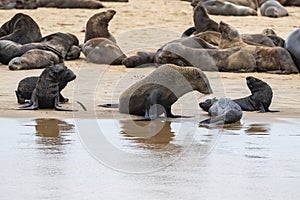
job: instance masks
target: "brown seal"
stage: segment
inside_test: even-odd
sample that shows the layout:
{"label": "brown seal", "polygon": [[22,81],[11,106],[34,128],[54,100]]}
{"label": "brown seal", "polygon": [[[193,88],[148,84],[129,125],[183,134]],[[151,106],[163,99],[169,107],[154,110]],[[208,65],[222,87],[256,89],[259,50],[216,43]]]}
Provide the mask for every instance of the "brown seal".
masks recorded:
{"label": "brown seal", "polygon": [[175,117],[171,111],[171,106],[176,102],[178,98],[187,93],[195,90],[205,94],[210,94],[212,91],[208,80],[205,74],[199,69],[192,67],[187,67],[183,68],[175,65],[167,64],[159,67],[146,77],[131,86],[122,93],[119,99],[119,112],[129,114],[145,116],[145,118],[152,119],[157,117],[164,113],[165,113],[167,117]]}
{"label": "brown seal", "polygon": [[32,49],[21,55],[23,56],[13,58],[8,64],[8,66],[10,70],[20,70],[35,69],[39,69],[43,68],[60,63],[62,61],[57,54],[53,53],[54,52],[38,49]]}
{"label": "brown seal", "polygon": [[42,37],[39,26],[38,25],[31,17],[25,14],[19,13],[15,14],[10,20],[3,24],[0,28],[0,40],[10,40],[20,44],[32,43],[33,42],[38,42],[40,41]]}
{"label": "brown seal", "polygon": [[[23,104],[30,101],[32,94],[32,93],[35,88],[39,77],[37,76],[32,76],[22,79],[19,83],[17,89],[15,92],[17,97],[17,101],[19,104]],[[76,75],[70,69],[66,69],[68,70],[65,70],[59,80],[59,92],[60,90],[59,97],[59,101],[60,103],[64,103],[68,102],[68,98],[63,97],[61,93],[62,90],[66,87],[69,82],[74,80],[76,77]]]}
{"label": "brown seal", "polygon": [[74,35],[70,33],[67,33],[57,32],[46,36],[41,39],[41,43],[42,43],[48,46],[52,47],[61,53],[62,57],[67,60],[71,60],[78,59],[80,55],[79,41],[77,37]]}
{"label": "brown seal", "polygon": [[115,38],[111,35],[108,29],[109,22],[110,22],[113,17],[116,13],[117,12],[113,10],[110,10],[102,12],[96,14],[89,18],[89,19],[86,25],[85,38],[84,42],[85,42],[93,38],[97,38],[99,37],[106,38],[114,42],[116,42]]}
{"label": "brown seal", "polygon": [[122,60],[126,58],[126,56],[122,51],[118,45],[110,40],[102,37],[98,37],[100,38],[94,38],[87,41],[81,46],[82,51],[86,57],[87,62],[90,62],[98,64],[105,64],[120,65],[122,64]]}
{"label": "brown seal", "polygon": [[68,70],[66,66],[62,63],[60,64],[54,65],[50,67],[45,68],[39,77],[37,81],[36,86],[32,93],[31,99],[29,104],[19,108],[19,109],[24,110],[35,110],[40,108],[45,109],[53,109],[53,108],[59,111],[75,111],[73,110],[69,110],[61,108],[58,104],[59,102],[59,96],[60,92],[59,87],[59,81],[64,74],[64,72]]}
{"label": "brown seal", "polygon": [[287,0],[282,4],[285,6],[300,6],[300,1],[298,0]]}
{"label": "brown seal", "polygon": [[45,7],[64,8],[78,8],[95,9],[102,8],[104,7],[102,3],[98,1],[94,0],[36,0],[36,3],[37,7]]}
{"label": "brown seal", "polygon": [[198,33],[208,31],[215,31],[219,32],[218,24],[213,20],[210,19],[208,15],[207,10],[203,7],[202,3],[198,3],[196,7],[195,5],[193,19],[194,20],[194,24],[196,29],[196,33]]}

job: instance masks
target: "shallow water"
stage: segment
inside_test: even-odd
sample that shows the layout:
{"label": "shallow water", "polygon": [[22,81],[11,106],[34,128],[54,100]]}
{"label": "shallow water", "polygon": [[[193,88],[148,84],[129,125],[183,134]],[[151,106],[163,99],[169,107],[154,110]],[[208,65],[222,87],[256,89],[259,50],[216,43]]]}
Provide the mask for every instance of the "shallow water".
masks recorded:
{"label": "shallow water", "polygon": [[67,119],[63,120],[53,119],[0,119],[1,126],[0,175],[1,188],[0,199],[47,199],[51,200],[62,199],[80,200],[85,199],[224,199],[230,200],[235,199],[298,199],[300,182],[300,119],[281,119],[275,123],[252,123],[247,121],[229,126],[219,127],[199,128],[197,123],[192,121],[167,121],[160,119],[151,122],[143,121],[117,120]]}

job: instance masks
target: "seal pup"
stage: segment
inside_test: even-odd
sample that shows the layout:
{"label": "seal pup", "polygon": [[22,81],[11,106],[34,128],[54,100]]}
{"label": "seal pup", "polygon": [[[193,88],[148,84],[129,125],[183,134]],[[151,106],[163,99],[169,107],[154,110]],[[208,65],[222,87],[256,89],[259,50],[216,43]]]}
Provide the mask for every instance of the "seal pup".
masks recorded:
{"label": "seal pup", "polygon": [[45,67],[57,64],[63,62],[59,57],[58,55],[50,51],[38,49],[31,49],[23,54],[22,56],[13,58],[8,64],[9,69],[12,70],[19,70],[38,69],[45,68]]}
{"label": "seal pup", "polygon": [[86,57],[86,61],[89,62],[99,64],[121,65],[124,58],[125,60],[126,56],[117,44],[106,38],[102,38],[100,37],[98,38],[93,38],[85,42],[81,47],[81,49],[83,53]]}
{"label": "seal pup", "polygon": [[[19,82],[17,89],[15,92],[17,97],[17,101],[19,104],[23,104],[30,101],[32,94],[32,93],[36,87],[37,82],[39,77],[37,76],[31,76],[23,79]],[[59,102],[61,103],[65,103],[69,101],[69,99],[64,97],[63,96],[61,93],[62,90],[66,87],[69,82],[73,81],[76,77],[76,76],[73,71],[67,68],[67,69],[64,70],[61,76],[58,81],[59,81]]]}
{"label": "seal pup", "polygon": [[21,13],[17,13],[17,14],[13,16],[10,20],[3,24],[0,28],[0,40],[8,40],[13,41],[20,44],[25,44],[29,43],[38,42],[40,41],[42,37],[39,26],[38,25],[31,17],[25,14]]}
{"label": "seal pup", "polygon": [[108,11],[101,12],[96,14],[89,18],[86,25],[85,37],[84,42],[85,42],[93,38],[97,38],[99,37],[106,38],[112,41],[112,42],[116,42],[115,38],[111,35],[108,29],[109,22],[110,22],[113,17],[116,13],[116,11],[114,10],[106,10]]}
{"label": "seal pup", "polygon": [[[202,121],[198,124],[201,126],[201,125],[210,124],[216,124],[214,125],[221,124],[225,124],[239,122],[242,117],[242,110],[240,106],[229,98],[222,98],[218,99],[212,99],[211,103],[213,104],[209,107],[208,112],[210,116],[210,118]],[[201,102],[199,105],[200,105],[201,108]]]}
{"label": "seal pup", "polygon": [[45,7],[64,8],[81,8],[92,9],[96,9],[103,8],[104,7],[102,3],[98,1],[94,0],[36,0],[37,7]]}
{"label": "seal pup", "polygon": [[172,64],[167,64],[159,67],[143,79],[137,82],[124,91],[119,98],[119,112],[124,113],[143,116],[147,119],[153,119],[165,113],[167,117],[177,117],[171,113],[171,106],[176,102],[178,98],[187,93],[195,90],[205,94],[210,94],[212,91],[208,80],[205,74],[199,69],[192,67],[187,67],[183,68]]}
{"label": "seal pup", "polygon": [[59,85],[59,81],[63,75],[63,74],[67,69],[67,67],[62,63],[60,64],[55,65],[45,68],[39,77],[37,81],[36,86],[32,93],[31,99],[29,104],[19,108],[21,110],[35,110],[40,108],[45,109],[53,109],[60,111],[73,111],[75,110],[64,109],[59,106],[59,92],[60,94]]}
{"label": "seal pup", "polygon": [[293,32],[289,34],[285,42],[285,47],[290,53],[299,71],[300,71],[300,28],[297,29],[293,31]]}
{"label": "seal pup", "polygon": [[267,28],[263,30],[262,33],[263,34],[270,38],[274,44],[276,46],[280,47],[284,47],[285,43],[285,40],[277,35],[273,29]]}
{"label": "seal pup", "polygon": [[207,10],[208,13],[214,15],[234,16],[250,16],[248,15],[256,16],[257,14],[256,10],[253,9],[249,7],[238,5],[228,2],[224,2],[217,0],[210,0],[204,2],[203,5]]}
{"label": "seal pup", "polygon": [[70,33],[67,33],[57,32],[46,36],[41,39],[41,43],[45,44],[48,46],[52,47],[61,53],[62,57],[67,60],[73,60],[78,59],[80,55],[80,51],[79,42],[78,38],[74,35]]}
{"label": "seal pup", "polygon": [[276,18],[279,17],[288,16],[288,12],[278,1],[274,0],[267,0],[259,7],[261,15],[264,16]]}
{"label": "seal pup", "polygon": [[251,91],[251,95],[247,97],[233,100],[236,103],[245,111],[257,111],[262,113],[265,112],[279,112],[277,111],[273,111],[269,110],[269,107],[272,101],[273,95],[272,89],[271,88],[267,83],[257,78],[251,76],[247,76],[249,77],[246,77],[247,85],[250,91]]}

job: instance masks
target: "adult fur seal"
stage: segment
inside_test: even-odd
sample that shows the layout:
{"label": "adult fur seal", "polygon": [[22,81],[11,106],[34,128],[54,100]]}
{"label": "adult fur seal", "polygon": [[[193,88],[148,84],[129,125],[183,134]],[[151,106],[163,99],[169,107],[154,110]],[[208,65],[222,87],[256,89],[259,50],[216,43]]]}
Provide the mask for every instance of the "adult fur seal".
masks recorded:
{"label": "adult fur seal", "polygon": [[[39,77],[37,76],[30,76],[32,77],[27,77],[21,80],[18,85],[17,89],[15,92],[17,97],[17,101],[19,104],[23,104],[30,101],[32,94],[32,93],[36,87],[37,82]],[[59,81],[59,102],[61,103],[65,103],[69,101],[69,99],[62,96],[61,91],[65,88],[68,83],[76,78],[76,76],[73,72],[73,71],[67,68],[63,71],[63,72],[61,76],[58,81]]]}
{"label": "adult fur seal", "polygon": [[39,26],[38,25],[31,17],[25,14],[19,13],[18,13],[0,27],[0,40],[10,40],[20,44],[24,44],[29,43],[38,42],[40,41],[42,37]]}
{"label": "adult fur seal", "polygon": [[41,43],[43,43],[47,45],[48,46],[52,47],[61,53],[62,57],[67,60],[74,60],[79,58],[80,54],[79,42],[78,38],[74,35],[70,33],[67,33],[57,32],[46,36],[41,39]]}
{"label": "adult fur seal", "polygon": [[[257,0],[221,0],[221,2],[228,2],[233,3],[233,4],[242,6],[249,7],[255,10],[257,10],[258,6],[258,4]],[[191,0],[191,4],[192,6],[196,6],[199,2],[204,2],[208,0]]]}
{"label": "adult fur seal", "polygon": [[61,57],[61,53],[59,52],[55,49],[48,45],[44,43],[30,43],[22,45],[9,40],[0,40],[0,62],[3,64],[8,64],[13,58],[22,56],[25,53],[30,50],[35,49],[39,49],[52,51],[60,57]]}
{"label": "adult fur seal", "polygon": [[198,3],[196,7],[194,9],[194,13],[193,17],[194,23],[196,29],[196,33],[198,33],[208,31],[215,31],[219,32],[218,24],[214,21],[209,18],[207,11],[203,6],[202,3]]}
{"label": "adult fur seal", "polygon": [[25,106],[19,108],[19,109],[26,110],[35,110],[39,108],[48,109],[53,109],[53,108],[59,111],[74,111],[72,110],[65,109],[61,108],[58,104],[59,100],[59,92],[60,94],[59,85],[59,81],[63,75],[67,68],[62,62],[61,64],[59,64],[48,67],[42,72],[37,81],[36,86],[32,93],[31,99],[29,104]]}
{"label": "adult fur seal", "polygon": [[22,56],[13,58],[8,64],[9,69],[12,70],[19,70],[36,69],[40,69],[63,62],[59,57],[58,55],[50,51],[43,50],[39,49],[32,49],[23,54]]}
{"label": "adult fur seal", "polygon": [[[210,124],[225,124],[238,122],[242,117],[242,110],[240,106],[229,98],[221,98],[219,99],[211,99],[213,100],[209,103],[213,103],[212,104],[208,110],[208,112],[211,117],[211,118],[204,120],[199,123],[200,127],[201,125]],[[201,102],[199,105],[200,105],[201,108]]]}
{"label": "adult fur seal", "polygon": [[205,8],[206,8],[208,13],[214,15],[236,16],[247,16],[252,15],[256,16],[257,14],[256,10],[253,9],[249,7],[238,5],[228,2],[224,2],[217,0],[210,0],[202,3]]}
{"label": "adult fur seal", "polygon": [[300,6],[300,1],[298,0],[287,0],[282,4],[285,6]]}
{"label": "adult fur seal", "polygon": [[260,12],[262,16],[272,17],[276,18],[279,17],[288,16],[288,12],[278,1],[274,0],[266,0],[260,7]]}
{"label": "adult fur seal", "polygon": [[[271,87],[265,82],[261,80],[251,76],[247,76],[249,77],[246,77],[247,85],[251,92],[250,96],[238,99],[234,99],[233,101],[239,105],[243,111],[249,111],[268,112],[279,112],[277,111],[273,111],[269,110],[269,107],[272,101],[273,95],[273,93]],[[203,110],[208,111],[209,109],[213,104],[216,100],[217,99],[207,99],[206,101],[199,103],[199,105]]]}
{"label": "adult fur seal", "polygon": [[122,93],[119,99],[119,112],[129,114],[145,116],[145,118],[152,119],[157,117],[164,113],[165,113],[167,117],[175,117],[171,111],[171,106],[176,102],[178,98],[187,93],[195,90],[205,94],[210,94],[212,91],[208,80],[204,73],[200,69],[189,67],[183,68],[175,65],[167,64],[158,68],[146,77],[132,85]]}
{"label": "adult fur seal", "polygon": [[300,71],[300,28],[299,28],[290,33],[285,42],[285,47],[290,53],[291,54],[294,61],[299,71]]}
{"label": "adult fur seal", "polygon": [[36,3],[38,7],[45,7],[64,8],[81,8],[92,9],[96,9],[103,8],[104,7],[102,3],[98,1],[94,0],[36,0]]}
{"label": "adult fur seal", "polygon": [[99,37],[106,38],[114,42],[116,42],[115,38],[112,36],[108,30],[108,27],[109,23],[113,17],[116,13],[117,12],[113,10],[110,10],[102,12],[96,14],[89,18],[89,19],[86,25],[85,38],[84,42],[85,42],[93,38],[97,38]]}
{"label": "adult fur seal", "polygon": [[86,57],[87,62],[90,62],[100,64],[122,65],[122,60],[126,58],[126,56],[122,51],[118,45],[110,40],[105,38],[94,38],[85,42],[81,47],[82,51]]}

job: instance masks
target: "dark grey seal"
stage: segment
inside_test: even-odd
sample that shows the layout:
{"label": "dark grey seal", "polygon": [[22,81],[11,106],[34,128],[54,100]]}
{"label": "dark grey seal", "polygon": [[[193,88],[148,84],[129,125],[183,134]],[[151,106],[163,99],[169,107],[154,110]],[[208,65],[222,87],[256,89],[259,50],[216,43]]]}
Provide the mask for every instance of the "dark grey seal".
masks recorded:
{"label": "dark grey seal", "polygon": [[24,110],[35,110],[40,108],[45,109],[53,109],[53,108],[59,111],[75,111],[61,108],[58,103],[59,103],[60,90],[59,85],[60,85],[60,81],[64,75],[64,73],[69,70],[68,69],[63,63],[60,64],[54,65],[46,68],[41,74],[37,80],[35,89],[33,90],[29,104],[19,108],[19,109]]}
{"label": "dark grey seal", "polygon": [[290,33],[285,42],[285,47],[290,53],[299,71],[300,71],[300,28],[299,28]]}

